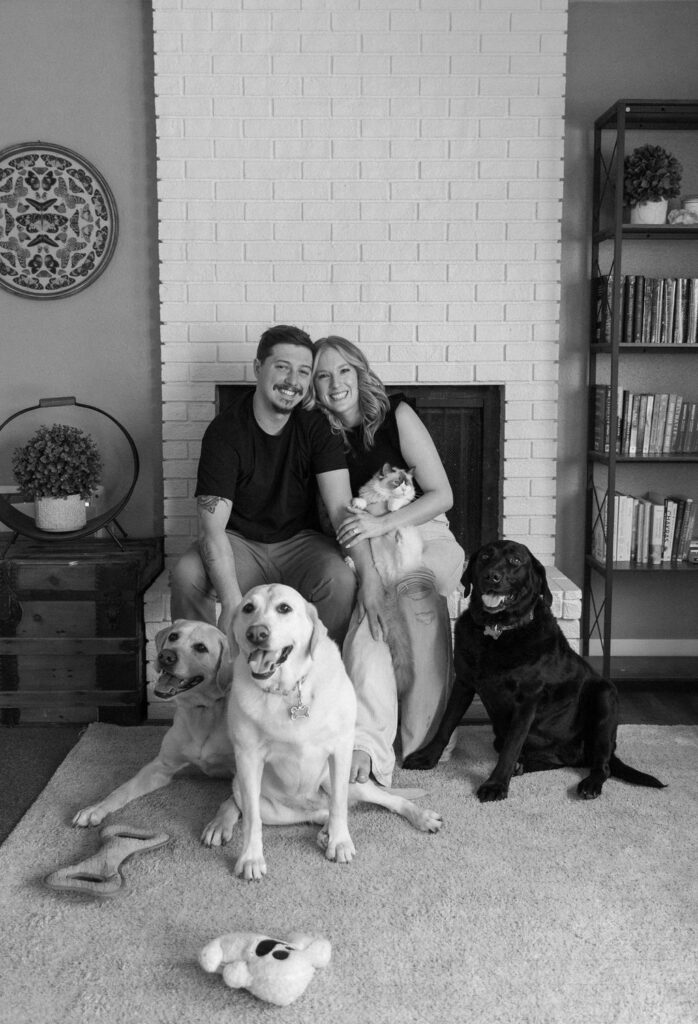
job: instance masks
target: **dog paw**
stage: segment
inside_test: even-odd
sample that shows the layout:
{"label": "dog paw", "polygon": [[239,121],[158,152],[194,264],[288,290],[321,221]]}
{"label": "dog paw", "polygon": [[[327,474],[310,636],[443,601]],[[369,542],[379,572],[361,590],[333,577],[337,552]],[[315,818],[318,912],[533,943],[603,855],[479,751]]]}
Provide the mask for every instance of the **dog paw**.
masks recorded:
{"label": "dog paw", "polygon": [[72,820],[72,827],[92,827],[100,824],[107,815],[107,812],[98,804],[83,809],[76,813]]}
{"label": "dog paw", "polygon": [[235,865],[235,874],[245,880],[252,881],[258,881],[263,879],[267,872],[266,864],[264,859],[261,855],[257,857],[244,854],[240,856]]}
{"label": "dog paw", "polygon": [[337,863],[350,863],[355,855],[355,848],[353,842],[349,836],[342,840],[336,841],[330,841],[329,832],[326,827],[321,829],[317,836],[317,844],[325,853],[326,858]]}
{"label": "dog paw", "polygon": [[477,796],[480,802],[491,802],[505,800],[508,795],[508,786],[501,783],[488,781],[481,785],[477,791]]}
{"label": "dog paw", "polygon": [[423,832],[436,833],[443,827],[443,820],[440,814],[430,809],[426,809],[418,808],[414,819],[412,823],[416,828]]}
{"label": "dog paw", "polygon": [[201,835],[201,840],[202,844],[208,847],[218,847],[226,844],[232,839],[232,826],[226,827],[225,823],[217,819],[214,819],[206,825]]}
{"label": "dog paw", "polygon": [[215,816],[205,827],[201,836],[201,842],[208,847],[225,845],[231,840],[234,828],[240,816],[240,812],[233,798],[228,798],[219,807]]}
{"label": "dog paw", "polygon": [[407,756],[402,763],[402,768],[406,770],[429,770],[434,768],[437,764],[443,748],[428,745],[423,748]]}
{"label": "dog paw", "polygon": [[590,800],[598,798],[601,794],[604,780],[600,781],[591,775],[580,781],[577,788],[577,792],[580,797],[586,800]]}
{"label": "dog paw", "polygon": [[329,843],[325,852],[326,858],[339,864],[346,864],[351,863],[356,851],[353,843],[349,837],[347,840],[341,841],[334,844]]}

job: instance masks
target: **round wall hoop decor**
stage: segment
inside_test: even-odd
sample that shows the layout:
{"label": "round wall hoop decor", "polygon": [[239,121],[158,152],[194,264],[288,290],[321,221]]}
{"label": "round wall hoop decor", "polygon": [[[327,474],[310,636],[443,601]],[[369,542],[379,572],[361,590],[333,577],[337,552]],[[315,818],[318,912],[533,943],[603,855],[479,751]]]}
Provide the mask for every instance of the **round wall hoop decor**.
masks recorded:
{"label": "round wall hoop decor", "polygon": [[34,142],[15,145],[0,151],[0,287],[24,297],[41,299],[58,298],[78,292],[93,282],[104,270],[112,256],[118,236],[118,220],[115,202],[109,186],[95,167],[77,153],[57,145]]}

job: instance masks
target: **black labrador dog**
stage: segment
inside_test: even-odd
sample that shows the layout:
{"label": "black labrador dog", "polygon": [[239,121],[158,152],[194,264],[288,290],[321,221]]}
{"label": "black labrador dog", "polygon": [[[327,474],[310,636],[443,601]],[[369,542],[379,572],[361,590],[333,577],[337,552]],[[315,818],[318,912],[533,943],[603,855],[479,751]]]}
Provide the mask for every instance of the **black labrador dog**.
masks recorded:
{"label": "black labrador dog", "polygon": [[477,692],[492,722],[498,761],[489,779],[476,792],[481,802],[506,799],[512,775],[567,766],[590,766],[590,774],[579,783],[577,793],[586,800],[598,797],[609,775],[642,786],[664,788],[660,781],[623,763],[615,754],[618,719],[618,694],[615,685],[592,670],[583,658],[571,649],[550,609],[552,600],[544,567],[523,544],[502,539],[486,544],[469,559],[463,578],[466,594],[470,589],[470,603],[457,622],[455,634],[455,680],[453,692],[434,740],[404,760],[405,769],[432,769]]}

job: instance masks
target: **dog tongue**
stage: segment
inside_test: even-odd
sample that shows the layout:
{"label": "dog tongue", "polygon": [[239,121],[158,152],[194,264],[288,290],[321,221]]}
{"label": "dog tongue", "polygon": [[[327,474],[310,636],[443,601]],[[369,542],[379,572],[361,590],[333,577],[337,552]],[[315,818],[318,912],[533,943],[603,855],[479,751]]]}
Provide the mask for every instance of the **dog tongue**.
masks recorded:
{"label": "dog tongue", "polygon": [[274,652],[259,649],[255,649],[248,657],[248,663],[252,672],[257,676],[268,676],[272,675],[276,668],[277,663]]}
{"label": "dog tongue", "polygon": [[506,600],[506,596],[501,594],[487,593],[482,594],[482,603],[487,609],[492,610],[499,608]]}

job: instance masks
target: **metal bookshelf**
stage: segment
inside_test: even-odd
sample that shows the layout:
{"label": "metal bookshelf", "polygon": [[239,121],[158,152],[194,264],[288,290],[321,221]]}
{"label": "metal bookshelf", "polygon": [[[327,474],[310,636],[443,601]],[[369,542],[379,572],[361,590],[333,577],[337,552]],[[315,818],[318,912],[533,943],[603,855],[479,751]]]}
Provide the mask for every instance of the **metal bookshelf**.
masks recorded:
{"label": "metal bookshelf", "polygon": [[[590,333],[588,368],[589,397],[586,513],[585,520],[585,564],[582,617],[582,653],[609,678],[639,682],[654,678],[698,681],[698,658],[619,658],[614,652],[614,586],[620,574],[639,583],[677,573],[676,579],[698,582],[698,565],[666,562],[659,565],[613,561],[614,539],[615,493],[628,466],[675,465],[683,478],[672,478],[672,486],[689,490],[698,503],[698,454],[634,455],[620,454],[615,444],[621,364],[649,357],[668,358],[676,368],[675,358],[686,360],[685,376],[688,401],[697,401],[698,345],[624,343],[621,280],[624,248],[640,246],[650,240],[661,246],[677,247],[688,277],[698,277],[698,225],[631,225],[623,222],[623,172],[628,131],[698,131],[698,101],[619,100],[597,119],[594,126],[593,214],[591,241]],[[593,388],[600,383],[610,386],[608,413],[611,437],[608,453],[594,450],[595,405]],[[593,547],[593,536],[602,519],[603,494],[606,506],[605,557],[599,558]],[[602,316],[610,327],[610,339],[598,339],[597,327]],[[599,282],[612,274],[612,286],[601,300]],[[600,641],[601,657],[589,657],[591,641]],[[646,391],[659,392],[663,390],[656,374]],[[677,607],[677,611],[688,623],[695,615]]]}

